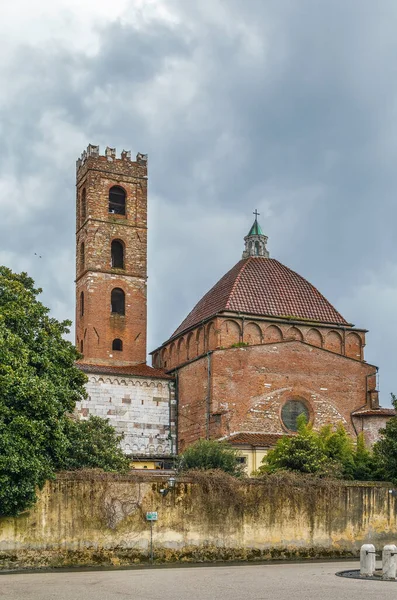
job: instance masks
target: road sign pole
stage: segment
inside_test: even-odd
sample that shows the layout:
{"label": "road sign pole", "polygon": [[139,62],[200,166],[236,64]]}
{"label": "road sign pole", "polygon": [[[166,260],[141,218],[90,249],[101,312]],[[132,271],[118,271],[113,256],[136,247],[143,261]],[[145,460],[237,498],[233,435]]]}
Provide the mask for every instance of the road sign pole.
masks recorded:
{"label": "road sign pole", "polygon": [[150,524],[150,561],[152,565],[153,563],[153,522],[151,519]]}

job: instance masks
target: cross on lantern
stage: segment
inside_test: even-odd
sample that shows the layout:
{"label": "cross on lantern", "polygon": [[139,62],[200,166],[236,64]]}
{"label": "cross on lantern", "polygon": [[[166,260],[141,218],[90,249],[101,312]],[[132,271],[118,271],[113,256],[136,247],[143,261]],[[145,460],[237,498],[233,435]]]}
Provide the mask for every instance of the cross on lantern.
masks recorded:
{"label": "cross on lantern", "polygon": [[256,210],[252,213],[254,214],[256,219],[257,219],[257,216],[260,216],[260,213],[257,212],[257,209],[254,209]]}

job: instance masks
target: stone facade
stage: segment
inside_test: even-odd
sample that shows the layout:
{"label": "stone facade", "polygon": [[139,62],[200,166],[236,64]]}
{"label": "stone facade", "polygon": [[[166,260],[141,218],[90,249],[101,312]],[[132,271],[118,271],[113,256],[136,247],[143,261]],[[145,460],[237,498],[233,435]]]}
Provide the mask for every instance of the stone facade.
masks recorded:
{"label": "stone facade", "polygon": [[125,375],[113,375],[87,372],[88,380],[86,387],[88,397],[77,406],[81,418],[87,418],[91,414],[107,419],[115,428],[118,433],[124,433],[122,448],[127,455],[138,456],[168,456],[174,454],[176,449],[175,429],[176,413],[174,385],[173,381],[169,379],[142,378]]}

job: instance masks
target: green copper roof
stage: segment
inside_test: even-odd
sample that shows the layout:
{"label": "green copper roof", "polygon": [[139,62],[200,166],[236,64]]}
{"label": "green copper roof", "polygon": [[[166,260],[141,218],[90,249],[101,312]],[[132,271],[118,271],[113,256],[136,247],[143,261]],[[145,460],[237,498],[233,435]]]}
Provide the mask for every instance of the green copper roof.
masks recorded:
{"label": "green copper roof", "polygon": [[257,220],[256,218],[248,234],[248,236],[255,235],[264,235],[260,225],[259,224]]}

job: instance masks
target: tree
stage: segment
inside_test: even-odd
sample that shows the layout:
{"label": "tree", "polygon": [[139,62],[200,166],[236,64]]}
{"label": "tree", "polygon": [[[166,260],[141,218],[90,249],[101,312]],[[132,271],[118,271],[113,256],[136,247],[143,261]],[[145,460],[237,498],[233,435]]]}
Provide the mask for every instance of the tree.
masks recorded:
{"label": "tree", "polygon": [[[87,425],[71,422],[68,415],[72,413],[77,402],[85,397],[86,375],[74,365],[79,356],[73,344],[64,339],[63,335],[69,332],[70,321],[60,322],[49,316],[49,310],[36,298],[42,290],[34,288],[34,282],[26,273],[14,274],[10,269],[0,266],[0,515],[15,515],[32,505],[35,501],[37,488],[41,488],[46,480],[54,476],[56,468],[71,463],[77,468],[80,460],[80,466],[102,466],[106,468],[121,465],[120,456],[115,454],[112,436],[107,426],[92,421]],[[83,450],[93,453],[91,457],[83,457]],[[90,435],[84,446],[83,438],[85,434]],[[97,442],[93,440],[95,429],[98,436]]]}
{"label": "tree", "polygon": [[[379,474],[383,479],[391,481],[397,485],[397,416],[392,416],[387,422],[385,428],[380,430],[381,436],[380,440],[374,444],[374,455]],[[397,410],[397,397],[393,394],[391,394],[393,408]]]}
{"label": "tree", "polygon": [[242,474],[243,468],[239,458],[238,451],[226,442],[214,440],[207,440],[201,439],[189,446],[178,458],[177,468],[181,471],[186,471],[195,469],[200,470],[211,470],[218,469],[230,474],[238,476]]}
{"label": "tree", "polygon": [[306,422],[304,414],[298,417],[298,434],[291,437],[283,436],[277,443],[274,449],[269,451],[262,461],[262,465],[259,469],[260,473],[267,472],[272,473],[278,470],[283,470],[298,471],[302,473],[319,473],[324,471],[326,467],[327,458],[325,453],[319,442],[318,436]]}
{"label": "tree", "polygon": [[122,452],[120,445],[123,435],[117,435],[113,427],[108,421],[97,416],[90,416],[88,420],[84,420],[66,419],[64,432],[67,438],[66,449],[56,465],[57,469],[66,470],[72,470],[84,468],[100,468],[106,471],[113,471],[124,472],[128,470],[129,466],[129,460]]}
{"label": "tree", "polygon": [[53,458],[62,452],[66,442],[63,427],[63,419],[66,412],[72,412],[76,402],[84,397],[85,375],[73,364],[79,356],[73,345],[61,337],[68,332],[69,322],[61,322],[49,317],[48,310],[36,299],[41,289],[35,289],[33,280],[24,273],[19,275],[4,267],[0,267],[0,515],[14,515],[33,503],[36,496],[36,487],[42,487],[46,479],[53,476]]}
{"label": "tree", "polygon": [[353,455],[353,463],[354,469],[352,473],[352,479],[364,481],[382,479],[382,475],[379,470],[375,454],[366,447],[363,433],[360,433],[357,438],[357,442],[355,451]]}
{"label": "tree", "polygon": [[270,450],[263,460],[258,473],[274,472],[278,470],[296,471],[308,474],[316,474],[323,477],[330,476],[344,479],[367,480],[376,479],[377,473],[375,462],[372,452],[365,447],[364,439],[362,434],[358,435],[356,448],[350,437],[342,425],[338,424],[335,429],[330,425],[323,426],[318,432],[314,431],[311,425],[307,424],[303,414],[298,419],[298,434],[292,437],[285,436],[279,440],[274,449]]}

